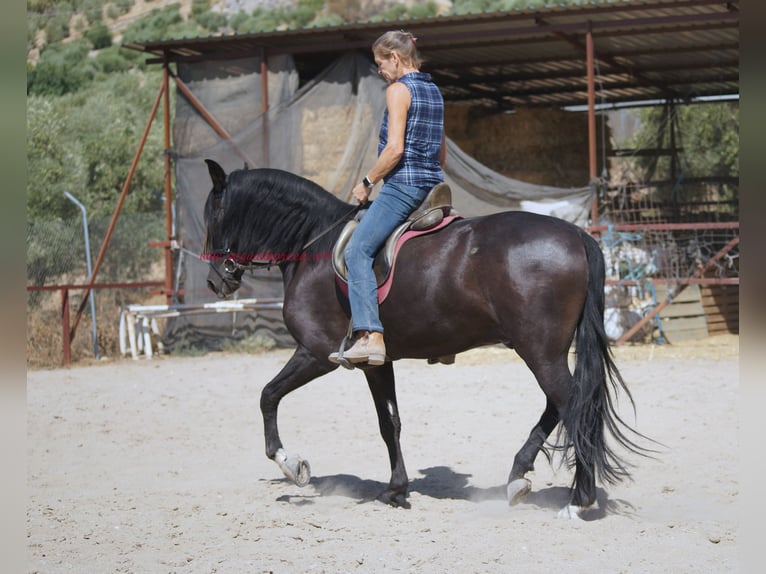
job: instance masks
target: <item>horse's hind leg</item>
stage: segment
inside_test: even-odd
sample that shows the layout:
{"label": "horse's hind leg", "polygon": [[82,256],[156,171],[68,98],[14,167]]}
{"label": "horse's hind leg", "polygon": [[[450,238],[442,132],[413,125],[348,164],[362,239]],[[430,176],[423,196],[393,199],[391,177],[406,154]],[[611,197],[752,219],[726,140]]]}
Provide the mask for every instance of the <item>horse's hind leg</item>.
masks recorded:
{"label": "horse's hind leg", "polygon": [[[527,361],[547,399],[546,409],[537,425],[533,428],[527,441],[517,454],[509,477],[508,498],[510,504],[514,504],[529,491],[531,486],[524,473],[533,469],[533,462],[544,443],[559,421],[566,425],[566,438],[571,441],[571,436],[579,431],[567,425],[569,404],[574,384],[574,380],[568,366],[566,353],[553,362],[541,362]],[[592,505],[596,499],[596,491],[593,461],[585,460],[575,451],[575,477],[570,501],[559,513],[559,517],[578,518],[580,513]]]}
{"label": "horse's hind leg", "polygon": [[515,456],[512,468],[508,478],[507,495],[509,505],[516,505],[531,489],[531,482],[525,476],[527,472],[534,470],[534,462],[544,443],[559,421],[559,417],[557,409],[548,398],[545,409],[539,421],[532,429],[526,442]]}
{"label": "horse's hind leg", "polygon": [[406,500],[408,491],[408,478],[403,459],[400,443],[401,424],[396,396],[393,362],[386,362],[382,366],[366,369],[365,373],[375,406],[378,418],[380,433],[387,447],[391,466],[391,476],[388,488],[378,496],[379,500],[396,507],[410,508],[410,503]]}
{"label": "horse's hind leg", "polygon": [[531,483],[525,476],[527,472],[534,470],[534,462],[538,454],[542,449],[545,442],[561,419],[561,415],[566,407],[572,382],[572,376],[568,366],[566,353],[558,359],[552,362],[548,361],[534,361],[524,357],[528,365],[546,396],[546,407],[538,422],[532,429],[526,442],[514,457],[514,461],[508,480],[507,491],[508,501],[511,506],[517,503],[531,490]]}
{"label": "horse's hind leg", "polygon": [[338,367],[330,363],[318,361],[305,347],[299,346],[291,358],[278,374],[264,388],[261,394],[260,405],[263,418],[266,453],[267,457],[275,461],[286,476],[299,486],[305,486],[310,481],[310,468],[309,463],[298,456],[290,455],[283,447],[279,434],[277,422],[277,415],[279,403],[284,396],[318,377],[333,370]]}

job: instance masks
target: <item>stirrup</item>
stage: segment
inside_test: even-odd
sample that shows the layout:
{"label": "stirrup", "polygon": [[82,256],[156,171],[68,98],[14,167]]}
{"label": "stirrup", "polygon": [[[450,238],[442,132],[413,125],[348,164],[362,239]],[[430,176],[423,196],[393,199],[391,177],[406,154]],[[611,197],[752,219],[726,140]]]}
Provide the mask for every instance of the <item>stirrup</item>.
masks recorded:
{"label": "stirrup", "polygon": [[355,365],[350,361],[343,356],[345,352],[347,343],[349,339],[353,336],[353,331],[352,322],[350,319],[348,329],[346,334],[343,338],[340,344],[338,351],[338,355],[337,360],[340,365],[347,369],[352,370],[355,368]]}

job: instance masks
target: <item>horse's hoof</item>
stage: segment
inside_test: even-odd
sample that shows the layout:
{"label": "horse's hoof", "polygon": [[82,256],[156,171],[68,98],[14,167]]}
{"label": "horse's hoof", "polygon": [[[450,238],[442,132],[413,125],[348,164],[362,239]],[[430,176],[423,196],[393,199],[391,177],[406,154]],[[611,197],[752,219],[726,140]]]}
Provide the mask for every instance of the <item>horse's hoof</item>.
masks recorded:
{"label": "horse's hoof", "polygon": [[558,518],[562,518],[569,519],[577,521],[582,521],[580,514],[586,509],[580,506],[568,504],[559,511],[557,515]]}
{"label": "horse's hoof", "polygon": [[406,494],[401,493],[397,493],[387,490],[380,494],[377,499],[393,507],[398,508],[410,509],[411,507],[410,503],[406,499]]}
{"label": "horse's hoof", "polygon": [[310,466],[308,462],[298,456],[287,456],[284,451],[280,449],[274,459],[286,477],[299,487],[303,487],[309,484],[311,476]]}
{"label": "horse's hoof", "polygon": [[531,490],[531,481],[525,478],[520,478],[512,481],[507,485],[507,496],[508,504],[511,506],[518,504]]}
{"label": "horse's hoof", "polygon": [[292,481],[299,487],[303,487],[309,484],[311,476],[310,464],[306,460],[296,457],[287,461],[293,471]]}

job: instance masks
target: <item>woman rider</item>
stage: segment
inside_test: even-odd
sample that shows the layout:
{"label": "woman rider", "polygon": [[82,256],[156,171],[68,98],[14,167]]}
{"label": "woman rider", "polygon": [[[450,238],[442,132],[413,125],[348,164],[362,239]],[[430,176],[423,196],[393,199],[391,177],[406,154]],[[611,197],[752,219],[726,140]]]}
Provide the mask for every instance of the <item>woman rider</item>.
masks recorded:
{"label": "woman rider", "polygon": [[[420,72],[421,61],[416,46],[416,38],[404,31],[389,31],[376,40],[372,49],[378,72],[389,84],[386,91],[386,107],[379,133],[378,158],[361,182],[353,188],[352,195],[361,204],[365,204],[374,185],[382,179],[383,185],[350,239],[344,254],[347,269],[348,291],[355,340],[351,348],[343,352],[343,357],[353,363],[383,364],[386,356],[383,327],[379,318],[376,278],[373,269],[374,257],[390,234],[419,206],[433,187],[444,180],[443,169],[446,152],[444,130],[444,103],[440,92],[427,73]],[[339,363],[339,353],[332,353],[328,360]]]}

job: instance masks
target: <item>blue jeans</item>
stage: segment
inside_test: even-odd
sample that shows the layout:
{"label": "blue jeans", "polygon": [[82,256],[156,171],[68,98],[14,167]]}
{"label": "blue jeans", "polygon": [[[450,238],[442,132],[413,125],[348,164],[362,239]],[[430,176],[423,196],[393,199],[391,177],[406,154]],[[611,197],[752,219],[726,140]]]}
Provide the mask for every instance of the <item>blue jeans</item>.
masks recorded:
{"label": "blue jeans", "polygon": [[385,183],[352,235],[345,250],[344,257],[347,269],[349,299],[352,317],[352,327],[354,331],[365,330],[383,332],[383,327],[380,321],[377,294],[377,283],[373,268],[373,264],[375,256],[393,230],[404,221],[423,201],[432,187],[420,188],[394,183]]}

